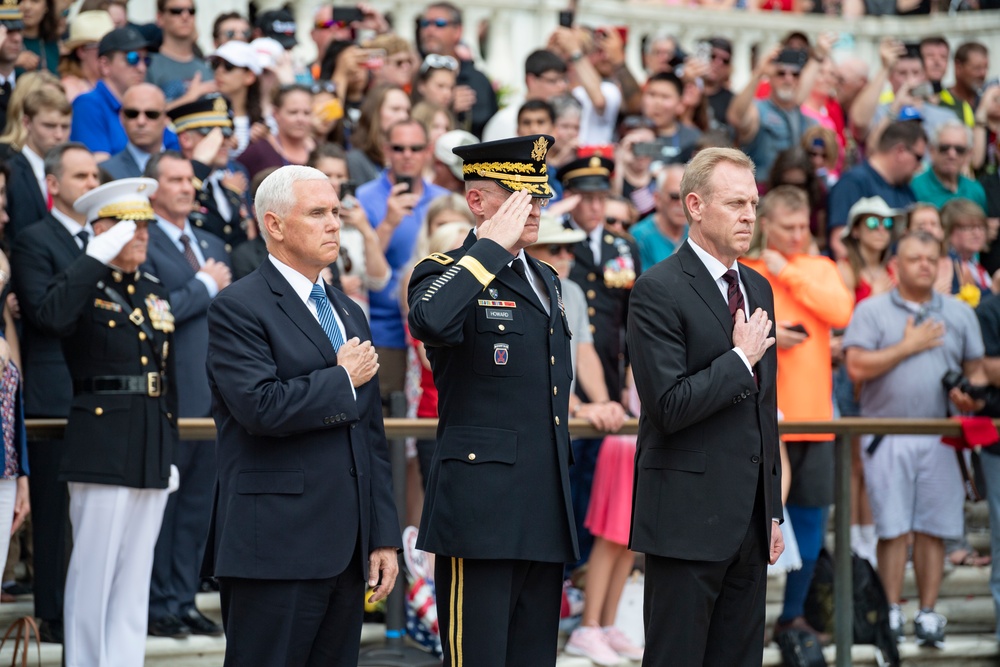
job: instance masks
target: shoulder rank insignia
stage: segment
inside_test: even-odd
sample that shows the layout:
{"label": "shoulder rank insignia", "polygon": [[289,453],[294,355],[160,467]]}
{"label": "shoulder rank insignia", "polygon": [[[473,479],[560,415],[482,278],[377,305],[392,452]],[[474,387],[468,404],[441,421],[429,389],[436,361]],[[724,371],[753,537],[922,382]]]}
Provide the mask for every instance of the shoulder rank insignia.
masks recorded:
{"label": "shoulder rank insignia", "polygon": [[551,269],[554,274],[558,275],[558,272],[556,268],[552,265],[542,260],[539,259],[535,261],[537,261],[541,264]]}
{"label": "shoulder rank insignia", "polygon": [[422,261],[428,260],[432,260],[440,264],[444,265],[448,265],[454,262],[454,259],[442,253],[432,253],[426,257]]}

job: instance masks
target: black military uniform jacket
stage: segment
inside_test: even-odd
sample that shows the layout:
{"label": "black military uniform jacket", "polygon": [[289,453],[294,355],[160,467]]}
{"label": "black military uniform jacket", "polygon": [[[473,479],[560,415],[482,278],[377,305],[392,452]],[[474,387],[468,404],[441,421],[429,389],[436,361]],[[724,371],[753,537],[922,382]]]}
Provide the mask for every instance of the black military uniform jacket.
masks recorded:
{"label": "black military uniform jacket", "polygon": [[439,394],[439,423],[436,448],[427,487],[417,547],[451,557],[569,562],[578,558],[568,476],[571,453],[567,423],[569,383],[573,372],[570,357],[570,333],[563,309],[559,279],[550,267],[527,257],[535,276],[547,289],[551,308],[548,315],[529,284],[508,266],[513,257],[498,244],[470,233],[463,247],[449,253],[432,255],[414,267],[409,290],[409,324],[412,335],[425,344]]}
{"label": "black military uniform jacket", "polygon": [[74,385],[74,395],[65,436],[66,454],[59,479],[66,481],[96,483],[141,488],[167,488],[173,450],[178,440],[176,420],[177,393],[170,380],[173,363],[172,336],[174,321],[167,299],[167,290],[147,273],[123,274],[84,254],[54,278],[38,307],[37,319],[44,330],[63,339],[63,349]]}
{"label": "black military uniform jacket", "polygon": [[[602,231],[600,258],[595,259],[588,238],[572,246],[575,261],[569,277],[584,290],[587,301],[590,326],[596,350],[601,361],[610,400],[620,401],[624,381],[624,369],[627,364],[624,348],[624,337],[629,297],[633,283],[641,270],[639,250],[634,241],[608,231]],[[576,391],[581,397],[587,398],[578,382]]]}
{"label": "black military uniform jacket", "polygon": [[[195,227],[211,233],[223,240],[227,253],[231,253],[235,247],[247,240],[246,222],[249,217],[249,210],[246,202],[240,194],[214,183],[211,188],[221,187],[230,204],[231,214],[225,218],[220,211],[214,195],[209,189],[207,181],[213,172],[211,167],[195,160],[191,161],[194,171],[197,204],[189,219]],[[229,166],[246,172],[244,167],[232,161]]]}

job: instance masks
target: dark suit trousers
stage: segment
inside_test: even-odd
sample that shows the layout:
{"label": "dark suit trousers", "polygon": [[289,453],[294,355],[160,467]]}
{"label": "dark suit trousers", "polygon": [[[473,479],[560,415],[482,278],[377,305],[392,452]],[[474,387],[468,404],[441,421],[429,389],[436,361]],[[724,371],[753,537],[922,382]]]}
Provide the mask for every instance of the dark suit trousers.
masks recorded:
{"label": "dark suit trousers", "polygon": [[44,620],[59,621],[63,618],[63,604],[65,583],[71,540],[68,507],[69,502],[67,484],[59,480],[59,474],[65,451],[65,443],[61,440],[28,441],[28,451],[31,473],[29,489],[32,512],[34,575],[33,585],[35,616]]}
{"label": "dark suit trousers", "polygon": [[180,486],[168,498],[154,554],[154,561],[150,585],[149,616],[155,620],[168,614],[179,615],[193,607],[200,583],[200,571],[211,517],[216,473],[214,441],[181,441],[174,451],[173,463],[179,468]]}
{"label": "dark suit trousers", "polygon": [[555,665],[562,586],[562,564],[514,560],[484,560],[452,558],[438,555],[435,564],[435,588],[445,667],[535,667]]}
{"label": "dark suit trousers", "polygon": [[[272,580],[220,577],[221,612],[227,641],[224,667],[357,667],[364,608],[363,599],[366,583],[363,578],[360,550],[356,548],[354,556],[346,569],[338,576],[317,580]],[[405,585],[405,578],[401,576],[396,585]]]}
{"label": "dark suit trousers", "polygon": [[762,663],[765,616],[766,571],[769,547],[764,532],[764,503],[760,486],[745,537],[734,556],[719,562],[702,562],[647,555],[644,594],[644,618],[646,641],[642,667],[759,667]]}

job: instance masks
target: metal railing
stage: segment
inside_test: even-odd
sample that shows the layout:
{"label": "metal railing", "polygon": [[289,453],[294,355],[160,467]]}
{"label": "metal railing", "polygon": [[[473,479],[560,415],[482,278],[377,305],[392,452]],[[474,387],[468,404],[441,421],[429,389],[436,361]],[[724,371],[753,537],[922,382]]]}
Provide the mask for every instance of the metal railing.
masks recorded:
{"label": "metal railing", "polygon": [[[798,434],[831,434],[836,438],[835,501],[834,535],[836,547],[847,545],[846,549],[835,548],[835,638],[837,667],[852,666],[851,649],[853,642],[853,588],[850,543],[851,453],[851,437],[863,435],[930,435],[961,436],[961,427],[957,421],[941,419],[906,420],[897,419],[843,418],[838,420],[818,422],[778,422],[781,435]],[[385,419],[386,436],[390,441],[399,442],[408,437],[432,438],[436,435],[437,419]],[[216,431],[213,419],[179,419],[181,438],[187,440],[210,440],[215,438]],[[62,437],[66,422],[62,419],[27,419],[28,437],[34,439],[57,439]],[[599,437],[606,434],[596,430],[585,420],[572,419],[568,426],[574,438]],[[625,423],[619,434],[637,434],[639,421],[632,419]],[[403,489],[396,489],[397,496]],[[995,423],[1000,427],[1000,419]]]}

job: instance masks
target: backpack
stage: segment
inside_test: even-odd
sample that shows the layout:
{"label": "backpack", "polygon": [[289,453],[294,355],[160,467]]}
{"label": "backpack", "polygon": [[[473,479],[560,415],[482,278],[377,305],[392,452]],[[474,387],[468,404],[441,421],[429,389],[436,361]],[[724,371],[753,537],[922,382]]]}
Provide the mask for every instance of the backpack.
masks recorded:
{"label": "backpack", "polygon": [[803,630],[794,628],[790,628],[781,632],[775,639],[780,649],[783,663],[786,667],[827,667],[827,663],[824,657],[819,640],[813,633]]}
{"label": "backpack", "polygon": [[[853,630],[854,644],[873,644],[878,650],[876,658],[878,664],[890,667],[897,667],[900,663],[898,648],[889,624],[889,604],[880,580],[870,562],[852,553],[853,605],[854,609]],[[804,610],[806,619],[812,627],[823,632],[834,633],[834,562],[828,551],[824,548],[819,555]]]}

